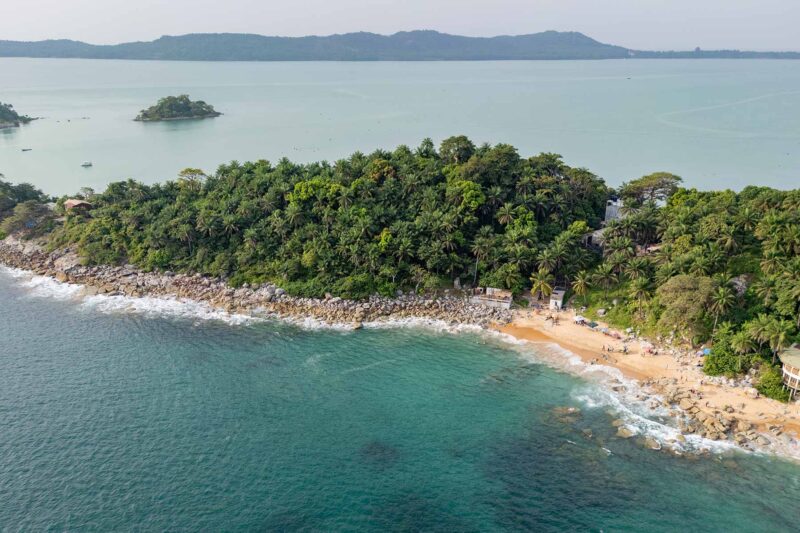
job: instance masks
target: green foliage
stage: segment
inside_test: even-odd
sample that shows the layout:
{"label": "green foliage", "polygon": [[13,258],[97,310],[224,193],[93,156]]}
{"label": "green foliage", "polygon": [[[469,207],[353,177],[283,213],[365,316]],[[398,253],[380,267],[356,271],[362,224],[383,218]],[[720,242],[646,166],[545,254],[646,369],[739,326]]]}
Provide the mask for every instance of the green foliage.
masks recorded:
{"label": "green foliage", "polygon": [[[760,187],[748,187],[738,194],[731,191],[706,192],[676,188],[678,181],[674,176],[658,173],[627,184],[621,189],[626,201],[621,219],[609,222],[604,234],[604,261],[591,272],[591,288],[586,299],[590,314],[601,306],[609,310],[606,320],[615,325],[652,333],[668,334],[674,331],[684,340],[698,343],[706,341],[713,334],[713,348],[704,368],[711,374],[733,374],[746,371],[757,360],[776,361],[778,353],[795,339],[800,328],[800,190],[782,191]],[[647,250],[652,243],[658,243],[658,250]],[[611,299],[618,299],[618,305],[610,306]],[[582,290],[582,280],[576,285]]]}
{"label": "green foliage", "polygon": [[789,391],[783,386],[781,368],[772,365],[764,364],[761,369],[758,380],[755,386],[760,393],[767,397],[784,402],[789,401]]}
{"label": "green foliage", "polygon": [[42,235],[52,230],[53,226],[53,213],[46,205],[34,200],[29,200],[16,205],[11,214],[2,219],[0,223],[0,232],[7,234],[17,234],[24,239],[28,239]]}
{"label": "green foliage", "polygon": [[218,116],[222,113],[217,112],[211,105],[203,101],[191,101],[188,95],[183,95],[177,96],[170,96],[159,99],[157,104],[141,111],[135,119],[137,121],[151,121],[214,117]]}
{"label": "green foliage", "polygon": [[726,375],[731,376],[749,370],[752,360],[750,356],[750,350],[741,351],[737,349],[736,340],[742,338],[741,333],[737,334],[732,324],[725,324],[717,330],[713,338],[713,345],[711,349],[711,353],[705,358],[703,370],[707,375]]}
{"label": "green foliage", "polygon": [[31,122],[33,120],[31,117],[24,115],[19,115],[18,113],[11,104],[0,102],[0,125],[12,125],[19,126],[22,122],[23,124]]}
{"label": "green foliage", "polygon": [[345,160],[298,165],[284,159],[275,164],[264,161],[223,165],[212,176],[197,169],[185,169],[177,181],[149,186],[132,181],[112,183],[105,192],[93,195],[91,218],[72,216],[52,235],[51,246],[74,243],[89,263],[131,262],[142,268],[197,272],[226,277],[232,285],[273,281],[295,295],[321,296],[328,292],[338,296],[358,298],[377,293],[392,295],[397,289],[433,291],[453,285],[453,279],[511,289],[517,294],[526,288],[530,275],[539,269],[538,254],[545,252],[556,281],[566,280],[577,270],[590,267],[597,259],[581,244],[581,236],[598,223],[609,191],[601,180],[587,171],[567,167],[556,154],[544,154],[524,160],[508,145],[475,147],[465,136],[443,140],[441,155],[427,139],[416,151],[402,145],[392,152],[356,153]]}
{"label": "green foliage", "polygon": [[8,234],[17,234],[24,238],[32,238],[48,232],[53,228],[53,218],[52,213],[45,203],[48,199],[43,193],[31,185],[26,183],[16,185],[0,180],[0,239],[4,239]]}
{"label": "green foliage", "polygon": [[16,205],[23,202],[32,201],[43,203],[47,201],[47,197],[39,190],[32,185],[27,183],[22,183],[16,185],[0,180],[0,222],[6,217],[10,215]]}
{"label": "green foliage", "polygon": [[620,194],[626,206],[639,207],[648,202],[664,201],[677,191],[679,185],[682,181],[681,177],[665,172],[657,172],[631,181],[624,184],[620,187]]}

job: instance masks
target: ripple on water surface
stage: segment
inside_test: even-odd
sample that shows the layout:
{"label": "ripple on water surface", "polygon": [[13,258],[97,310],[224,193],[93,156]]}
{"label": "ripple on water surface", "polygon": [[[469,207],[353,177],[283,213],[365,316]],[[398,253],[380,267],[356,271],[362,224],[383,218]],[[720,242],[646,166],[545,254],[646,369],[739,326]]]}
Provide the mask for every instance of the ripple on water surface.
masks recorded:
{"label": "ripple on water surface", "polygon": [[174,313],[113,312],[78,298],[42,298],[39,285],[4,274],[0,275],[0,482],[0,526],[10,529],[113,530],[424,530],[428,531],[533,529],[537,530],[616,529],[791,530],[800,490],[798,467],[780,461],[733,453],[678,457],[614,437],[609,404],[597,398],[599,387],[537,363],[526,349],[548,358],[545,347],[511,349],[500,341],[468,333],[453,335],[420,328],[368,329],[357,332],[312,330],[271,322],[236,325]]}

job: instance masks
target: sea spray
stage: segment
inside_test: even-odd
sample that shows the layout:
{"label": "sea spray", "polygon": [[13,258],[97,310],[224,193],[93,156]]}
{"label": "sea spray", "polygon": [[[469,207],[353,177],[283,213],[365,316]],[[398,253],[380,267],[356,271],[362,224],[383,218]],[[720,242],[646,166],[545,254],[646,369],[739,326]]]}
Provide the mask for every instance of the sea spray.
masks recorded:
{"label": "sea spray", "polygon": [[[549,342],[529,341],[475,324],[458,323],[427,317],[384,317],[361,324],[365,329],[408,329],[421,328],[437,333],[454,335],[470,333],[514,349],[526,360],[582,377],[592,385],[574,398],[590,408],[608,407],[620,417],[631,434],[654,438],[662,445],[678,452],[691,451],[725,451],[737,448],[744,449],[729,441],[716,441],[690,434],[680,437],[681,431],[673,426],[678,420],[667,408],[653,409],[650,405],[653,400],[664,401],[655,395],[642,389],[635,381],[625,379],[620,370],[606,365],[584,363],[577,355],[555,343]],[[217,321],[236,326],[247,325],[271,319],[306,330],[325,330],[352,332],[355,328],[352,323],[332,323],[309,316],[282,316],[276,313],[256,311],[249,315],[231,312],[188,298],[90,294],[85,285],[63,282],[16,268],[2,267],[0,273],[18,281],[31,297],[77,301],[83,308],[106,313],[136,313],[150,318],[167,317],[201,321]],[[800,453],[792,447],[775,443],[772,449],[786,455],[800,457]]]}

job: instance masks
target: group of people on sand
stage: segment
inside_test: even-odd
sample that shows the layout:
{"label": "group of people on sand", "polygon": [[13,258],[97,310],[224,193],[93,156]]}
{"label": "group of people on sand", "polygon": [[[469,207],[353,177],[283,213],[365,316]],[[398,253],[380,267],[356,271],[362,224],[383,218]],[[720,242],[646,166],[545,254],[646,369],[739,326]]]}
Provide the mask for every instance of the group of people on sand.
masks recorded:
{"label": "group of people on sand", "polygon": [[[605,346],[607,345],[603,345],[601,349],[604,352],[613,353],[617,350],[611,345]],[[628,354],[628,346],[624,342],[622,347],[619,351],[624,354]]]}

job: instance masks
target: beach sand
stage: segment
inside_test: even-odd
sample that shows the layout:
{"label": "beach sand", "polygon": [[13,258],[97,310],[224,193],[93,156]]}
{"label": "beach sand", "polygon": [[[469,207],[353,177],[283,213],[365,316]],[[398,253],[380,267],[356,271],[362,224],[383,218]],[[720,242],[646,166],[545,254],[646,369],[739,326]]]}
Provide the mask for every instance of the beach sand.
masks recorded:
{"label": "beach sand", "polygon": [[[659,347],[659,355],[647,354],[642,346],[647,346],[643,340],[635,339],[626,343],[628,351],[623,353],[623,342],[599,331],[603,324],[594,330],[574,322],[575,312],[560,311],[558,325],[547,319],[550,311],[516,311],[515,318],[510,324],[495,328],[501,332],[529,342],[555,343],[576,354],[587,364],[601,364],[619,369],[624,376],[650,386],[657,392],[664,392],[666,388],[663,383],[675,379],[675,385],[670,386],[694,391],[697,407],[707,414],[718,414],[726,411],[737,419],[750,423],[759,431],[775,435],[776,432],[800,434],[800,406],[796,403],[786,404],[763,397],[754,398],[750,389],[712,383],[702,371],[702,358],[689,352]],[[625,333],[615,331],[624,339]],[[614,349],[610,354],[604,347]],[[609,333],[615,333],[611,327]],[[735,412],[730,413],[731,406]]]}

